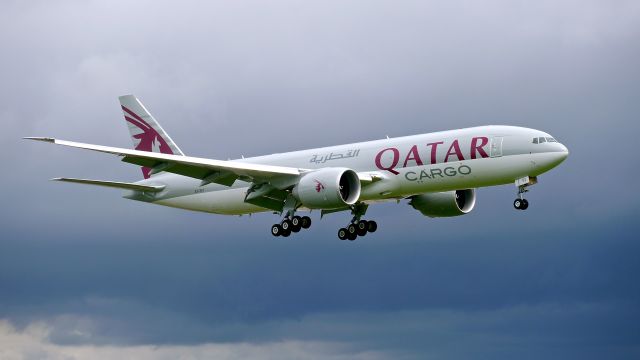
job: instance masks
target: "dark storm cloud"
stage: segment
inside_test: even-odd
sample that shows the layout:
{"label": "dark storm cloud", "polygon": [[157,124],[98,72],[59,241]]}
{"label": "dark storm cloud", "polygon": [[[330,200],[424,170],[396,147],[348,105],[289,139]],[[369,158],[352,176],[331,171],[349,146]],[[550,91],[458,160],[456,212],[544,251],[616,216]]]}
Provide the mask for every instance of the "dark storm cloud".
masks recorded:
{"label": "dark storm cloud", "polygon": [[[536,231],[536,227],[507,226],[504,231],[523,235],[497,238],[484,234],[441,240],[415,236],[422,241],[394,241],[391,233],[346,247],[332,241],[333,233],[296,242],[260,242],[241,236],[235,240],[207,238],[205,233],[191,232],[201,239],[147,240],[132,243],[95,238],[88,242],[69,241],[5,244],[1,273],[21,274],[4,281],[2,301],[14,323],[30,323],[33,319],[46,318],[53,328],[52,341],[63,344],[160,344],[246,341],[259,343],[284,339],[346,341],[363,348],[406,349],[419,353],[454,352],[446,342],[456,340],[475,347],[485,340],[495,346],[496,357],[504,352],[520,355],[524,348],[557,342],[558,348],[535,354],[602,354],[611,346],[631,348],[637,339],[637,304],[640,290],[633,276],[640,270],[634,259],[638,250],[628,218],[609,227],[586,227],[572,232]],[[497,233],[504,227],[494,225],[486,227],[486,233]],[[472,339],[465,338],[469,332],[476,334]]]}
{"label": "dark storm cloud", "polygon": [[[360,348],[407,349],[406,356],[468,357],[466,351],[445,344],[473,335],[466,345],[472,348],[487,339],[487,358],[531,352],[531,357],[603,354],[576,349],[593,343],[601,351],[637,347],[639,289],[632,276],[640,270],[634,261],[637,202],[632,194],[639,171],[634,160],[639,104],[640,7],[634,2],[421,2],[277,3],[243,2],[197,3],[143,2],[58,2],[4,3],[0,18],[0,35],[5,55],[0,60],[0,107],[4,200],[0,249],[0,316],[22,326],[44,319],[53,327],[51,341],[62,344],[184,344],[291,339],[351,342]],[[21,136],[44,135],[117,146],[131,146],[115,97],[125,93],[137,93],[186,153],[222,159],[483,124],[512,124],[542,129],[562,140],[572,152],[566,163],[544,177],[528,196],[533,205],[525,215],[509,208],[515,188],[481,189],[476,211],[459,219],[427,220],[404,203],[375,206],[367,214],[381,223],[380,233],[351,244],[335,241],[335,231],[347,218],[337,213],[316,224],[305,236],[285,241],[272,239],[266,230],[276,217],[269,215],[233,218],[191,213],[126,201],[116,192],[46,182],[53,176],[71,176],[121,180],[139,179],[139,170],[112,157],[20,141]],[[559,343],[558,352],[542,353],[540,346]]]}

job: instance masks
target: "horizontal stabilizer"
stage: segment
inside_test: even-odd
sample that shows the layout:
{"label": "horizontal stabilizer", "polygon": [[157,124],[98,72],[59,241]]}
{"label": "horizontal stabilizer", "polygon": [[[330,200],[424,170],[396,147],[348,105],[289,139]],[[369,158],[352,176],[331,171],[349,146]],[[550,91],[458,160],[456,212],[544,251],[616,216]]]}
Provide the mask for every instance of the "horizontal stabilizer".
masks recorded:
{"label": "horizontal stabilizer", "polygon": [[166,186],[162,185],[143,185],[132,183],[119,182],[109,181],[105,181],[85,179],[67,178],[55,178],[51,181],[58,181],[91,185],[94,185],[121,189],[137,191],[150,192],[157,192],[161,191]]}

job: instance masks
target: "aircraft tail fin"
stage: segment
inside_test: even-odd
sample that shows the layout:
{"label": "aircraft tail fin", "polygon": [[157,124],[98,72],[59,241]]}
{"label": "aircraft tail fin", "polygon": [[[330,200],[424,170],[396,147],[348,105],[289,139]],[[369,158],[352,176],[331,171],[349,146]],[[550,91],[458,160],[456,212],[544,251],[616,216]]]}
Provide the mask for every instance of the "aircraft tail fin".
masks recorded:
{"label": "aircraft tail fin", "polygon": [[[139,100],[133,95],[125,95],[119,97],[120,104],[131,135],[135,150],[177,155],[185,155]],[[145,179],[149,178],[152,174],[150,168],[146,167],[142,167],[143,175]]]}

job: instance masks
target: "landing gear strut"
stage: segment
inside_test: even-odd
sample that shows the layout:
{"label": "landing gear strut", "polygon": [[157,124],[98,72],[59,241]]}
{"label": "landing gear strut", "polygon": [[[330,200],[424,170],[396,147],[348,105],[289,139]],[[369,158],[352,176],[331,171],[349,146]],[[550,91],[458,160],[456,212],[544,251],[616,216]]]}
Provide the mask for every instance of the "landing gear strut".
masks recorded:
{"label": "landing gear strut", "polygon": [[368,233],[374,233],[377,229],[377,223],[372,220],[369,221],[360,219],[366,212],[368,205],[363,203],[357,203],[352,208],[352,214],[354,215],[350,223],[347,227],[338,229],[338,238],[341,240],[348,240],[353,241],[359,236],[364,236]]}
{"label": "landing gear strut", "polygon": [[271,234],[274,236],[280,236],[287,237],[291,235],[291,233],[296,233],[303,229],[308,229],[311,225],[311,218],[307,216],[302,216],[302,217],[295,215],[295,211],[299,205],[296,199],[290,194],[285,201],[283,208],[284,218],[281,223],[272,225],[271,230]]}
{"label": "landing gear strut", "polygon": [[518,188],[517,194],[518,198],[514,200],[513,204],[515,209],[520,210],[526,210],[529,205],[528,200],[523,197],[523,194],[529,191],[526,187],[533,185],[537,183],[537,179],[535,177],[529,178],[528,176],[522,178],[515,181],[515,183]]}

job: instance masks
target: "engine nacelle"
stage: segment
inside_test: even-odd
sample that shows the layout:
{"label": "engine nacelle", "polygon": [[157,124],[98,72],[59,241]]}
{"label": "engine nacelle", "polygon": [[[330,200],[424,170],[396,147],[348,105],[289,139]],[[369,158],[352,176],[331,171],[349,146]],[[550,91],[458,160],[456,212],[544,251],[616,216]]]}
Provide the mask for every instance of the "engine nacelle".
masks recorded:
{"label": "engine nacelle", "polygon": [[293,190],[293,194],[305,207],[315,209],[336,209],[355,204],[360,197],[361,187],[360,181],[356,172],[347,168],[325,168],[303,175],[300,179],[298,183]]}
{"label": "engine nacelle", "polygon": [[423,215],[431,217],[450,217],[463,215],[468,213],[475,207],[476,197],[475,189],[467,189],[465,190],[459,190],[444,192],[423,194],[414,196],[409,203],[413,208],[421,212]]}

